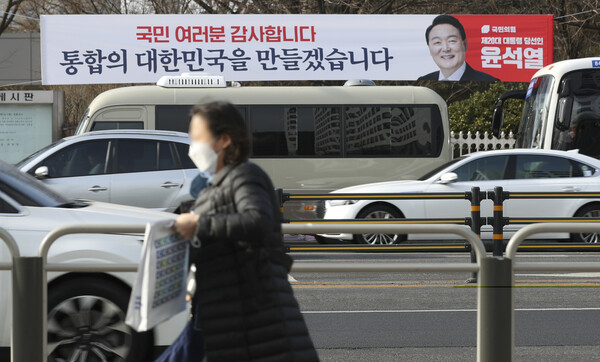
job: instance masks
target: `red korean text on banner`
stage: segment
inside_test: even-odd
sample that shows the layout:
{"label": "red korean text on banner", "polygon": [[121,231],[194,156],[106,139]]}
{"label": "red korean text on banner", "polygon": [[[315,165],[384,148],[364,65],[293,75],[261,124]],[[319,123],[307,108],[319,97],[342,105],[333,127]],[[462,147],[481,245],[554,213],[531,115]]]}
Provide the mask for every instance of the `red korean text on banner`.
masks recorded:
{"label": "red korean text on banner", "polygon": [[528,82],[536,71],[553,62],[553,15],[452,15],[458,19],[465,29],[468,45],[466,56],[466,62],[474,69],[488,74],[503,81],[514,82]]}

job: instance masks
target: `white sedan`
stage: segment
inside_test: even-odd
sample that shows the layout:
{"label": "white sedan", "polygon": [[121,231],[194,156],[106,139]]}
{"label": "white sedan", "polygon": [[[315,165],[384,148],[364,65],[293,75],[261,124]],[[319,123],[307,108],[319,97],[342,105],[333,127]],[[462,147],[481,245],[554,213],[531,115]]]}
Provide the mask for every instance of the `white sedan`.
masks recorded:
{"label": "white sedan", "polygon": [[[524,149],[512,149],[474,153],[454,160],[415,181],[396,181],[361,185],[337,190],[333,193],[344,193],[371,194],[465,192],[477,185],[483,191],[493,190],[496,185],[509,192],[600,192],[600,161],[573,151],[563,151]],[[327,200],[325,219],[332,220],[340,219],[443,218],[462,218],[470,216],[470,202],[463,199],[441,200],[348,200]],[[600,199],[566,199],[517,199],[504,201],[504,216],[517,218],[544,217],[600,217]],[[391,244],[407,240],[423,240],[440,239],[440,235],[423,234],[407,235],[367,234],[363,235],[341,234],[328,234],[322,236],[331,239],[352,240],[358,243],[377,244]],[[577,234],[557,233],[536,235],[538,239],[569,239],[580,242],[597,243],[598,234]],[[491,217],[493,204],[490,199],[481,202],[481,217]],[[523,225],[508,225],[504,229],[504,237],[508,238]],[[492,226],[482,226],[482,238],[491,240]],[[444,239],[454,237],[444,235]]]}
{"label": "white sedan", "polygon": [[[123,324],[135,273],[73,273],[48,273],[48,361],[78,361],[82,360],[105,361],[144,361],[152,351],[152,341],[157,345],[169,345],[182,329],[187,319],[186,312],[161,325],[152,332],[137,333]],[[40,244],[49,231],[64,225],[81,224],[144,224],[148,222],[175,218],[175,214],[146,209],[91,201],[75,201],[64,198],[31,176],[21,172],[12,166],[0,161],[0,227],[5,229],[14,237],[23,256],[36,256]],[[56,241],[49,251],[48,262],[63,263],[111,263],[138,264],[140,259],[143,235],[105,234],[77,234],[63,237]],[[0,360],[10,344],[10,314],[11,280],[9,271],[0,271],[0,338]],[[10,254],[5,244],[0,241],[0,263],[10,262]]]}

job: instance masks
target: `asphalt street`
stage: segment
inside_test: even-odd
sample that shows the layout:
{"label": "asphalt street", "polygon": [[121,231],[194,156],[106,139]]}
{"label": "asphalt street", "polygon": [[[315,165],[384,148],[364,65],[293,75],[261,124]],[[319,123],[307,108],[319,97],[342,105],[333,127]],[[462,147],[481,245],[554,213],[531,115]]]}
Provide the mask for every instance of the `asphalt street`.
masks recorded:
{"label": "asphalt street", "polygon": [[[371,273],[293,273],[294,289],[310,329],[311,335],[323,361],[476,361],[476,303],[477,289],[472,285],[465,284],[466,275],[461,273],[397,273],[393,274]],[[515,305],[515,331],[516,345],[515,356],[517,361],[600,361],[600,273],[537,273],[539,274],[516,274]],[[430,263],[469,262],[468,253],[357,253],[341,252],[313,253],[291,252],[297,264],[306,261],[327,263],[336,261],[367,262],[389,261]],[[529,253],[521,253],[518,257],[529,262],[575,261],[600,262],[600,253]]]}

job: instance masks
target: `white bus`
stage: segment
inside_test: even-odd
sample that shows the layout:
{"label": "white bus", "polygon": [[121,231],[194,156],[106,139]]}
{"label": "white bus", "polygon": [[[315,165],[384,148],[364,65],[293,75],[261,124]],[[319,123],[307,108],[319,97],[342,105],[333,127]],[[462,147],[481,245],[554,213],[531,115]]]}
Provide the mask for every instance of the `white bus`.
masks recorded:
{"label": "white bus", "polygon": [[[447,107],[445,101],[429,88],[406,86],[233,87],[226,87],[222,77],[214,76],[183,75],[175,77],[163,77],[156,85],[124,87],[103,92],[92,101],[77,129],[77,133],[99,130],[126,128],[187,131],[191,106],[199,102],[226,100],[236,105],[246,120],[251,136],[251,159],[267,171],[276,187],[292,193],[322,193],[357,184],[404,179],[415,179],[450,160],[451,152]],[[316,210],[315,205],[286,204],[286,216],[295,218],[306,209]]]}
{"label": "white bus", "polygon": [[596,57],[561,61],[547,66],[535,73],[527,90],[507,92],[500,96],[495,108],[492,127],[493,133],[497,135],[502,125],[503,115],[502,105],[505,99],[518,98],[525,99],[521,123],[517,137],[516,148],[534,148],[564,150],[579,149],[580,153],[597,158],[600,158],[600,58]]}

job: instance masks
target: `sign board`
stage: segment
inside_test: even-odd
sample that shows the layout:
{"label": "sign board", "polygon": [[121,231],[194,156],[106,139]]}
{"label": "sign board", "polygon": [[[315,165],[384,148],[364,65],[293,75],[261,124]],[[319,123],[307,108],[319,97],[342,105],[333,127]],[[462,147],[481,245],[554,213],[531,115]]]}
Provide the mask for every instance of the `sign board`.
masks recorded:
{"label": "sign board", "polygon": [[59,116],[63,111],[59,109],[62,104],[62,98],[57,96],[62,92],[50,91],[0,91],[0,159],[9,163],[15,163],[41,148],[50,144],[58,138],[60,122]]}
{"label": "sign board", "polygon": [[54,102],[54,91],[34,91],[36,90],[27,91],[0,90],[0,104],[8,104],[6,103],[15,104],[25,104],[46,103],[50,103],[50,104]]}
{"label": "sign board", "polygon": [[437,51],[424,35],[437,15],[43,15],[41,19],[42,84],[141,83],[156,82],[162,75],[176,75],[188,72],[206,72],[233,81],[290,80],[345,80],[349,79],[402,80],[433,79],[446,62],[461,65],[459,80],[481,80],[528,81],[537,69],[553,62],[553,16],[547,15],[452,15],[464,30],[465,39],[460,39],[460,49],[454,49],[445,41],[445,49]]}

